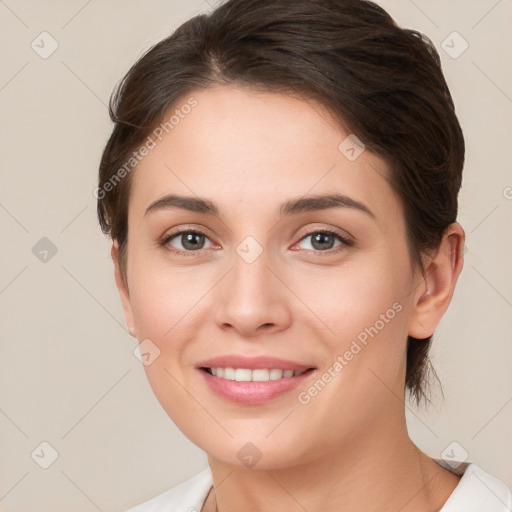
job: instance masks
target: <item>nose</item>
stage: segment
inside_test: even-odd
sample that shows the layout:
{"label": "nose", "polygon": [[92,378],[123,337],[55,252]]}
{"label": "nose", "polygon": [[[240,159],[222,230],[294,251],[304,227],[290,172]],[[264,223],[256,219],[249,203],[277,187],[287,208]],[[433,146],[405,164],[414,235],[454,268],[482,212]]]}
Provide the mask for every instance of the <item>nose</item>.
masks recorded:
{"label": "nose", "polygon": [[261,335],[274,333],[287,329],[291,323],[290,299],[291,293],[283,283],[284,278],[279,279],[275,268],[270,268],[268,259],[265,250],[256,260],[250,263],[235,253],[233,260],[233,266],[228,274],[215,289],[215,301],[216,307],[214,315],[216,324],[225,331],[233,331],[240,337],[252,339]]}

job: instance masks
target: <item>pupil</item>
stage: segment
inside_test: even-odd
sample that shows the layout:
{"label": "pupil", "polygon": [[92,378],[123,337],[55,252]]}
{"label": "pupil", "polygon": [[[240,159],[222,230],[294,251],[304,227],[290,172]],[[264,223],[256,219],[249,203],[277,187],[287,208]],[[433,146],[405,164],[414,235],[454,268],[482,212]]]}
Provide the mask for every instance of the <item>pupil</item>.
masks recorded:
{"label": "pupil", "polygon": [[[198,233],[189,233],[185,235],[185,241],[183,244],[184,247],[187,248],[197,249],[200,244],[196,243],[193,242],[194,238],[196,237],[200,237],[204,236]],[[189,248],[186,244],[190,244]]]}
{"label": "pupil", "polygon": [[[328,234],[321,233],[317,233],[313,238],[313,245],[316,249],[315,243],[316,245],[318,240],[320,245],[319,249],[320,248],[328,248],[326,249],[332,248],[333,241],[332,239],[332,235]],[[331,243],[327,245],[329,246],[327,247],[321,245],[325,243],[325,239],[327,239],[331,238]]]}

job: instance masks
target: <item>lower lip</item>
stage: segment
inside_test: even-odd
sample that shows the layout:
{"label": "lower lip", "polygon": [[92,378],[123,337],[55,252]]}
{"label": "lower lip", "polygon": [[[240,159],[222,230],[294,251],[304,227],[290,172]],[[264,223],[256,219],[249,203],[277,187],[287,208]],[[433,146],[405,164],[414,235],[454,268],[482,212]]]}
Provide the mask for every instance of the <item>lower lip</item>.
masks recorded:
{"label": "lower lip", "polygon": [[257,382],[237,381],[220,378],[212,375],[203,370],[199,369],[199,371],[212,391],[223,398],[236,403],[248,405],[256,405],[263,404],[283,395],[293,390],[310,377],[314,370],[309,370],[302,374],[294,377],[287,377],[276,380]]}

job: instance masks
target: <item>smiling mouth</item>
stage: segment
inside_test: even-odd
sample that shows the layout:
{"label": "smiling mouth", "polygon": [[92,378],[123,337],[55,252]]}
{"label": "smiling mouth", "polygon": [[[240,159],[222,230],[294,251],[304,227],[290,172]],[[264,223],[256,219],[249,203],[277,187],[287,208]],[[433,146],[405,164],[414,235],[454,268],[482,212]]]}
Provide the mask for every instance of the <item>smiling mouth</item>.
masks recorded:
{"label": "smiling mouth", "polygon": [[248,369],[246,368],[219,367],[204,367],[200,368],[207,373],[220,379],[241,382],[264,382],[296,377],[311,371],[314,369],[310,368],[303,370],[286,370],[275,368]]}

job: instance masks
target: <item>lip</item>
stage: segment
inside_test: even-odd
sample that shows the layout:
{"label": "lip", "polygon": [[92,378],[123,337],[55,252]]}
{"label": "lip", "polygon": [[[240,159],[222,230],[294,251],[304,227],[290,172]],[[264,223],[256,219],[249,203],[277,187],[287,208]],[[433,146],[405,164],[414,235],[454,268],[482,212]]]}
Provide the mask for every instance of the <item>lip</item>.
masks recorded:
{"label": "lip", "polygon": [[[211,391],[228,401],[243,405],[260,405],[271,401],[293,390],[316,372],[314,367],[287,360],[266,356],[252,357],[233,355],[226,355],[213,358],[200,362],[195,367],[205,381]],[[259,369],[266,368],[270,369],[275,368],[286,370],[310,370],[300,375],[292,377],[284,377],[280,379],[261,382],[234,381],[216,377],[201,369],[213,367]]]}

